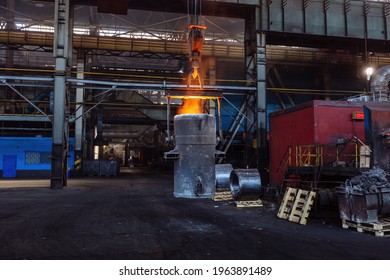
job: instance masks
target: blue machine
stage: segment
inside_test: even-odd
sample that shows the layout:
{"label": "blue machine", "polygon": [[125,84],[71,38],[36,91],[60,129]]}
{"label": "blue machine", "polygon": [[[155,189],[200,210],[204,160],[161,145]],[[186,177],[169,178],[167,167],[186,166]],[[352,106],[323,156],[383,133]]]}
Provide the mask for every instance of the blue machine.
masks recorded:
{"label": "blue machine", "polygon": [[[0,137],[0,177],[5,178],[28,178],[49,177],[51,168],[51,159],[52,137]],[[68,170],[74,170],[74,138],[71,138],[69,147]]]}

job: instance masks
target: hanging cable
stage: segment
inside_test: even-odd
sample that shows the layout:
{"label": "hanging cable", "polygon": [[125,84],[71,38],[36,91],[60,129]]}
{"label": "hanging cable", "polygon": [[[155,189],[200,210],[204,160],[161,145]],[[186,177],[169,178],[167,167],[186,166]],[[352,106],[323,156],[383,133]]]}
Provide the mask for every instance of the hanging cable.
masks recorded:
{"label": "hanging cable", "polygon": [[198,21],[197,6],[197,0],[194,0],[194,9],[195,21],[195,25],[198,25]]}
{"label": "hanging cable", "polygon": [[191,24],[190,15],[190,5],[189,1],[191,0],[187,0],[187,14],[188,22],[187,26],[189,26]]}
{"label": "hanging cable", "polygon": [[199,0],[199,18],[202,14],[202,0]]}

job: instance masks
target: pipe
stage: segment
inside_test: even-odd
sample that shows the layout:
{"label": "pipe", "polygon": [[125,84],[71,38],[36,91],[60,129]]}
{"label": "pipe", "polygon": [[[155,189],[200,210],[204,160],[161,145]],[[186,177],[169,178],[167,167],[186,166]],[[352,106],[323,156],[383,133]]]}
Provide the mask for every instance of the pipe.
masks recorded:
{"label": "pipe", "polygon": [[375,73],[375,74],[372,78],[370,84],[370,88],[372,92],[376,92],[381,91],[387,92],[389,90],[389,86],[388,84],[390,81],[390,65],[386,65],[378,69]]}
{"label": "pipe", "polygon": [[[92,84],[105,85],[122,86],[146,88],[152,88],[156,90],[160,90],[162,91],[171,88],[183,88],[187,89],[188,87],[187,85],[177,84],[166,84],[165,82],[152,84],[150,83],[126,83],[122,82],[104,81],[89,80],[69,78],[68,77],[67,82],[82,84]],[[253,91],[257,88],[253,87],[237,86],[204,86],[203,88],[204,90],[211,89],[229,90],[234,91],[234,90],[245,91]],[[199,86],[190,86],[189,89],[199,89]]]}
{"label": "pipe", "polygon": [[38,82],[36,81],[50,82],[54,81],[54,78],[38,77],[34,77],[16,76],[11,76],[1,75],[0,78],[0,80],[18,80],[29,81],[33,81]]}
{"label": "pipe", "polygon": [[[77,84],[76,87],[81,87],[81,84],[103,85],[121,87],[142,88],[147,89],[151,89],[159,91],[164,91],[170,88],[183,88],[187,89],[189,87],[187,85],[177,84],[166,84],[165,82],[153,84],[149,83],[133,83],[123,82],[105,81],[87,80],[83,79],[67,78],[66,81],[70,83],[74,83]],[[256,87],[236,86],[203,86],[203,90],[212,89],[227,90],[233,91],[224,93],[224,95],[238,94],[233,92],[236,91],[250,92],[256,90]],[[34,81],[51,82],[55,80],[52,78],[40,77],[12,76],[0,75],[0,80],[6,80],[4,81],[15,80]],[[199,89],[199,87],[195,86],[191,86],[190,89]],[[121,90],[119,87],[117,90]]]}
{"label": "pipe", "polygon": [[230,187],[232,194],[233,198],[237,201],[248,201],[260,199],[259,198],[261,187],[261,181],[259,173],[257,169],[236,169],[231,172],[230,178]]}
{"label": "pipe", "polygon": [[140,137],[139,133],[125,132],[108,132],[104,131],[102,134],[103,138],[109,139],[116,138],[124,138],[128,139],[133,138],[138,138]]}

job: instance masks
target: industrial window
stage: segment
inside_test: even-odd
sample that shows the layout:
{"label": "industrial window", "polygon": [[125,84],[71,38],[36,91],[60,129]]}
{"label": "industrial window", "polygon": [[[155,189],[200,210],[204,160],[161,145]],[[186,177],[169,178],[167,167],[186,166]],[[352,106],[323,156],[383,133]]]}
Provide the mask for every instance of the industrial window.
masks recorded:
{"label": "industrial window", "polygon": [[51,152],[37,152],[27,151],[25,154],[25,163],[26,165],[39,164],[48,164],[52,161],[50,161]]}

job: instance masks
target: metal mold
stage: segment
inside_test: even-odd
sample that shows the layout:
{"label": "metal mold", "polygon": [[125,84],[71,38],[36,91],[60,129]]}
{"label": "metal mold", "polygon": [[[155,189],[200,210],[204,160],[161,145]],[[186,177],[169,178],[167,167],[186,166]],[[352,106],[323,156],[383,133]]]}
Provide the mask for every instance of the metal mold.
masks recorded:
{"label": "metal mold", "polygon": [[357,193],[354,194],[348,193],[342,190],[338,190],[338,198],[340,218],[343,219],[356,222],[365,222],[363,223],[378,222],[378,198],[377,194],[373,194]]}
{"label": "metal mold", "polygon": [[236,169],[231,172],[230,179],[230,187],[233,197],[236,201],[255,200],[259,198],[261,187],[261,179],[259,173],[257,169]]}
{"label": "metal mold", "polygon": [[230,164],[217,164],[216,166],[215,164],[216,182],[216,189],[221,191],[226,190],[230,190],[230,175],[233,169],[233,166]]}
{"label": "metal mold", "polygon": [[337,188],[339,206],[340,218],[351,221],[368,223],[373,222],[377,222],[379,216],[390,214],[390,186],[388,181],[386,172],[383,170],[378,168],[374,168],[345,182],[345,185]]}

